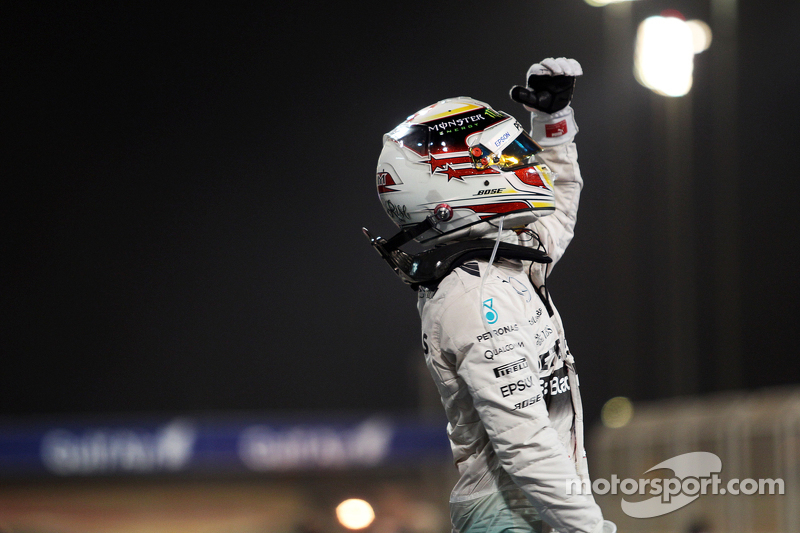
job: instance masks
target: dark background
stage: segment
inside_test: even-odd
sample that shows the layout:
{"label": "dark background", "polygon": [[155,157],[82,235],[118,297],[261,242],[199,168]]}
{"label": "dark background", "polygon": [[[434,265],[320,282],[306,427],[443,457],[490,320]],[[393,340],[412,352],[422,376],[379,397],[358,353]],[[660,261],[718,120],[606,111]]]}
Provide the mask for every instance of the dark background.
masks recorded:
{"label": "dark background", "polygon": [[[604,400],[620,394],[643,400],[737,388],[752,389],[800,382],[795,342],[798,316],[797,167],[798,7],[791,2],[740,0],[733,79],[713,74],[725,41],[696,56],[694,89],[680,105],[693,114],[686,131],[691,145],[676,160],[663,143],[665,100],[634,82],[629,45],[609,33],[609,14],[580,0],[484,2],[458,0],[430,2],[240,4],[185,7],[143,6],[137,3],[26,5],[4,11],[1,29],[3,68],[3,229],[0,406],[5,415],[227,410],[410,410],[418,408],[420,351],[415,295],[391,273],[360,234],[362,225],[387,236],[395,230],[378,203],[373,176],[383,134],[420,108],[447,97],[469,95],[528,121],[525,111],[507,97],[532,62],[548,56],[576,57],[584,67],[573,104],[581,131],[577,138],[585,183],[576,238],[549,282],[579,364],[588,420],[595,420]],[[724,137],[712,123],[721,88],[730,91],[733,164],[719,167],[711,155]],[[689,18],[711,19],[708,1],[634,2],[630,28],[666,8],[678,8]],[[676,234],[664,196],[664,179],[680,178],[683,255],[671,263],[668,241]],[[719,221],[712,207],[725,183],[736,193],[735,217]],[[678,269],[686,280],[680,303],[690,320],[675,320],[674,287],[666,281]],[[723,261],[713,251],[724,234],[735,236]],[[733,282],[718,283],[724,265],[735,265]],[[668,346],[674,335],[689,340],[676,350]]]}

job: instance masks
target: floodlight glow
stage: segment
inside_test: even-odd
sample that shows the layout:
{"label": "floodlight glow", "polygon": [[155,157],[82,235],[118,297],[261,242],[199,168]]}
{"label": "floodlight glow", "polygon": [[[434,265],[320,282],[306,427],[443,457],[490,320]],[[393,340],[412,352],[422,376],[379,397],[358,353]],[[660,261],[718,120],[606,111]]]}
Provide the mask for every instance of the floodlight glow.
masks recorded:
{"label": "floodlight glow", "polygon": [[628,2],[634,0],[584,0],[588,4],[596,7],[600,7],[615,3]]}
{"label": "floodlight glow", "polygon": [[637,33],[635,57],[635,73],[638,82],[657,93],[667,96],[677,97],[687,94],[692,85],[694,47],[691,30],[687,23],[679,18],[654,16],[646,19],[640,24]]}
{"label": "floodlight glow", "polygon": [[712,32],[710,27],[704,22],[697,19],[687,21],[687,24],[692,32],[694,53],[697,54],[707,50],[712,41]]}
{"label": "floodlight glow", "polygon": [[370,525],[373,521],[375,517],[373,509],[369,503],[360,499],[349,499],[340,503],[336,509],[336,516],[343,527],[354,530],[362,529]]}
{"label": "floodlight glow", "polygon": [[623,427],[629,423],[633,415],[633,404],[627,397],[615,397],[607,401],[602,408],[601,413],[601,418],[602,422],[606,427],[613,428],[618,428]]}

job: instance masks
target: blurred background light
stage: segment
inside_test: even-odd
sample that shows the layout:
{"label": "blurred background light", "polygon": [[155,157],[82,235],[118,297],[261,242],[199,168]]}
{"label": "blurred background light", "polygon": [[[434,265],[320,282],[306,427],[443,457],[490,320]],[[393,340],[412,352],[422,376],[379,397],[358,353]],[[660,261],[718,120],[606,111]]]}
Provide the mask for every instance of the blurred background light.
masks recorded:
{"label": "blurred background light", "polygon": [[708,24],[703,21],[696,19],[685,22],[692,32],[693,45],[694,53],[697,54],[707,50],[712,41],[712,31]]}
{"label": "blurred background light", "polygon": [[600,7],[615,3],[634,1],[635,0],[585,0],[587,4],[593,6]]}
{"label": "blurred background light", "polygon": [[694,46],[692,31],[685,21],[675,16],[654,16],[646,19],[639,25],[636,40],[634,69],[637,81],[644,86],[661,95],[675,97],[683,96],[688,93],[692,85]]}
{"label": "blurred background light", "polygon": [[373,522],[375,515],[372,506],[366,501],[359,499],[349,499],[342,502],[337,506],[336,511],[337,518],[341,524],[346,528],[354,530],[362,529],[368,526]]}
{"label": "blurred background light", "polygon": [[609,428],[618,428],[623,427],[629,423],[633,415],[633,404],[627,397],[614,397],[607,401],[604,405],[601,412],[601,419],[603,424]]}

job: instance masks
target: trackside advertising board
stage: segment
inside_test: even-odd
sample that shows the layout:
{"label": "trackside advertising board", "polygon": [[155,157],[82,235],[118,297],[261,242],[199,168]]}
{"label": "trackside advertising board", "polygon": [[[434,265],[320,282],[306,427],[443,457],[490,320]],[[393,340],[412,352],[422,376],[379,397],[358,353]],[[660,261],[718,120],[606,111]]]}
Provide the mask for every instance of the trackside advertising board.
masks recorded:
{"label": "trackside advertising board", "polygon": [[152,474],[266,472],[382,467],[422,461],[445,462],[452,460],[444,423],[386,417],[336,418],[331,421],[320,419],[287,419],[250,417],[224,418],[176,417],[160,419],[132,420],[127,419],[40,423],[0,424],[0,477],[145,475]]}

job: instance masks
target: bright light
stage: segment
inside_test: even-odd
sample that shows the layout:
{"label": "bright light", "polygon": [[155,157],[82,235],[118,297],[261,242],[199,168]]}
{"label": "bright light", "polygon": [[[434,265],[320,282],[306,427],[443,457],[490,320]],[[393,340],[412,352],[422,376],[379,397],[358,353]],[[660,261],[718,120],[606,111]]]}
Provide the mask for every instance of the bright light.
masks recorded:
{"label": "bright light", "polygon": [[615,397],[607,401],[602,408],[601,413],[601,418],[602,422],[606,427],[613,428],[619,428],[628,424],[633,416],[633,406],[630,400],[625,397]]}
{"label": "bright light", "polygon": [[342,502],[337,506],[336,511],[337,518],[342,525],[346,528],[355,530],[364,528],[370,525],[373,521],[375,517],[374,511],[369,503],[360,499],[349,499]]}
{"label": "bright light", "polygon": [[692,31],[686,22],[676,17],[653,16],[645,19],[638,27],[635,56],[635,72],[638,82],[659,94],[675,97],[687,94],[692,85],[694,49]]}
{"label": "bright light", "polygon": [[614,3],[619,3],[627,1],[634,1],[632,0],[585,0],[587,4],[594,6],[599,7],[605,6]]}
{"label": "bright light", "polygon": [[694,53],[697,54],[703,52],[710,46],[712,39],[712,32],[707,23],[697,19],[687,21],[687,24],[692,32]]}

